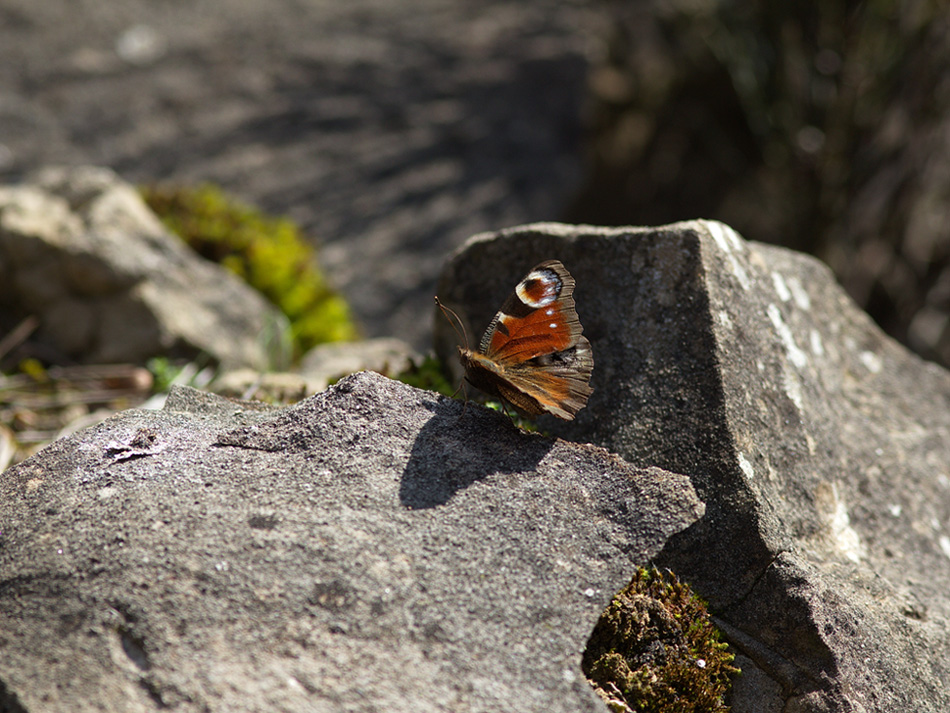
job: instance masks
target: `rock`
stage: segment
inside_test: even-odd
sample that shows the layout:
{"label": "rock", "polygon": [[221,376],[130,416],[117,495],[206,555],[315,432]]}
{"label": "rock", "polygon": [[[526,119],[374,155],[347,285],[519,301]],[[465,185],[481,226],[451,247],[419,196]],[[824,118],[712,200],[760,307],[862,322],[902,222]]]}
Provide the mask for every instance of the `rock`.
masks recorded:
{"label": "rock", "polygon": [[305,354],[293,372],[262,372],[247,368],[231,370],[218,375],[209,387],[213,392],[224,396],[280,403],[295,402],[324,390],[332,383],[350,374],[367,370],[394,377],[408,370],[414,362],[421,362],[422,357],[403,341],[395,338],[375,338],[356,342],[341,342],[318,345]]}
{"label": "rock", "polygon": [[347,343],[338,343],[319,345],[308,352],[302,359],[298,370],[307,380],[314,392],[324,389],[332,381],[361,370],[370,370],[392,377],[408,370],[414,361],[421,362],[421,356],[404,341],[394,338],[376,338],[359,342]]}
{"label": "rock", "polygon": [[262,401],[270,403],[290,403],[298,401],[321,390],[310,388],[306,379],[299,374],[287,372],[261,372],[253,369],[243,368],[226,372],[215,378],[210,387],[213,392],[226,397]]}
{"label": "rock", "polygon": [[432,341],[426,313],[444,256],[475,232],[558,214],[581,179],[582,113],[588,58],[597,52],[603,10],[593,4],[553,0],[484,0],[474,5],[436,0],[364,0],[336,3],[283,0],[217,0],[179,4],[173,13],[160,3],[123,0],[82,5],[54,0],[29,0],[4,15],[0,51],[0,173],[15,176],[52,162],[106,165],[133,182],[213,183],[270,213],[289,216],[321,243],[320,263],[371,336],[397,335],[422,350]]}
{"label": "rock", "polygon": [[687,478],[653,468],[637,469],[600,448],[519,432],[503,415],[424,392],[371,373],[360,373],[297,405],[281,409],[225,399],[182,387],[172,392],[163,411],[126,411],[91,429],[61,440],[3,474],[0,487],[0,707],[20,711],[130,710],[235,711],[290,710],[339,711],[604,711],[579,668],[582,652],[600,612],[633,571],[703,513]]}
{"label": "rock", "polygon": [[40,318],[38,337],[63,355],[87,363],[142,362],[155,355],[195,356],[201,352],[224,365],[266,368],[272,359],[269,337],[284,328],[285,320],[260,294],[223,269],[199,257],[165,229],[145,205],[134,188],[103,168],[47,169],[29,184],[0,187],[0,306],[21,317],[32,313]]}
{"label": "rock", "polygon": [[3,424],[0,424],[0,473],[2,473],[12,461],[16,451],[16,441],[12,430]]}
{"label": "rock", "polygon": [[[689,475],[707,508],[702,521],[672,539],[656,561],[693,585],[710,603],[731,643],[745,658],[743,684],[736,688],[733,711],[950,711],[950,533],[950,377],[943,369],[920,360],[886,336],[845,295],[824,264],[800,254],[746,241],[722,223],[698,221],[648,229],[535,224],[476,237],[452,259],[442,275],[439,296],[468,321],[473,342],[524,272],[542,259],[559,258],[575,276],[577,309],[594,352],[593,396],[574,422],[544,422],[556,434],[605,446],[638,467],[655,466]],[[440,356],[454,361],[455,334],[441,317],[435,322]]]}

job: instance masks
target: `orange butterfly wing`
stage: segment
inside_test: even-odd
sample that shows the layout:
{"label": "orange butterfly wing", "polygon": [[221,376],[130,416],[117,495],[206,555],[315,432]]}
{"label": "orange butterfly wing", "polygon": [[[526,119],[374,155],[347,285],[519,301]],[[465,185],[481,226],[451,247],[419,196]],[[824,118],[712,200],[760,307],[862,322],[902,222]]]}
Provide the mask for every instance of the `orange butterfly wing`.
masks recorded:
{"label": "orange butterfly wing", "polygon": [[489,325],[477,351],[459,350],[469,381],[483,392],[503,398],[525,415],[536,416],[546,412],[569,421],[585,405],[592,390],[589,383],[593,367],[592,353],[588,340],[582,336],[582,329],[573,301],[574,279],[560,261],[550,260],[539,264],[522,280]]}

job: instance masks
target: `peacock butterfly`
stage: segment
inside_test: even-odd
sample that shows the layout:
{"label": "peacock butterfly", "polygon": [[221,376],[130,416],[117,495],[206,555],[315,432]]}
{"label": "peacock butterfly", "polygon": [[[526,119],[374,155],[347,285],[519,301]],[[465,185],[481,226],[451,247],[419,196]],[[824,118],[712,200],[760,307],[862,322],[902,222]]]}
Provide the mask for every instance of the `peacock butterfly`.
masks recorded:
{"label": "peacock butterfly", "polygon": [[573,296],[575,280],[559,260],[547,260],[534,267],[519,283],[489,324],[477,350],[459,346],[459,357],[466,373],[466,380],[481,391],[511,404],[520,414],[532,418],[545,413],[570,421],[586,404],[593,390],[589,384],[593,368],[593,358],[589,341],[583,335]]}

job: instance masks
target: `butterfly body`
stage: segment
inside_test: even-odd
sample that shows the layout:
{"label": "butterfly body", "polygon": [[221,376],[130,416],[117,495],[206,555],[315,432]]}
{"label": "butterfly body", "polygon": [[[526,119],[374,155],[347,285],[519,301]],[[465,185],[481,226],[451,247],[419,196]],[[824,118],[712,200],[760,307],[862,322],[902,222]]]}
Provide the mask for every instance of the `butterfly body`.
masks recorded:
{"label": "butterfly body", "polygon": [[594,365],[589,341],[582,335],[582,328],[573,301],[574,279],[560,261],[550,260],[539,264],[522,279],[489,325],[477,350],[459,347],[460,361],[465,369],[467,381],[486,394],[500,398],[509,403],[522,415],[533,417],[547,413],[569,421],[585,406],[592,389],[589,384]]}

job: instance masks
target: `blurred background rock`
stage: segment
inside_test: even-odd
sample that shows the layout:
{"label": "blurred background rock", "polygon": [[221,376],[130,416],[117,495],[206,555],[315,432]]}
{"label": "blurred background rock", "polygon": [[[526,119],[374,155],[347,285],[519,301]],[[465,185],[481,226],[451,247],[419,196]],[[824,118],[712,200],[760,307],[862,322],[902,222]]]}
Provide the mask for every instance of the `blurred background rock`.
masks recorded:
{"label": "blurred background rock", "polygon": [[321,244],[321,262],[351,303],[368,336],[396,335],[423,349],[428,344],[435,279],[446,254],[475,232],[531,221],[555,219],[606,224],[657,224],[696,217],[723,219],[747,237],[814,253],[829,263],[852,296],[888,331],[927,358],[950,365],[950,149],[950,32],[950,9],[935,0],[790,4],[715,0],[638,1],[472,0],[351,0],[347,2],[227,0],[149,2],[145,0],[6,0],[0,8],[0,180],[13,181],[48,163],[100,164],[135,182],[212,182],[267,211],[290,215]]}

